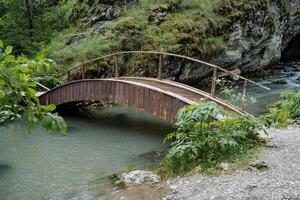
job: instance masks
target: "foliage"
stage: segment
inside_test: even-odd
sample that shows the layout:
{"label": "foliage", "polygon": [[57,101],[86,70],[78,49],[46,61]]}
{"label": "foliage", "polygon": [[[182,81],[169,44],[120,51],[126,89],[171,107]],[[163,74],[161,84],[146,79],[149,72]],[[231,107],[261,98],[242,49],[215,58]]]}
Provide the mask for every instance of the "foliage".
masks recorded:
{"label": "foliage", "polygon": [[[234,85],[234,82],[226,79],[224,78],[222,78],[217,80],[217,83],[220,88],[220,93],[225,97],[221,98],[223,99],[229,103],[238,106],[242,106],[245,108],[247,105],[256,103],[256,99],[253,97],[246,94],[247,95],[243,96],[243,92],[240,85]],[[238,81],[238,78],[232,78],[236,81]]]}
{"label": "foliage", "polygon": [[300,120],[300,92],[294,92],[288,91],[282,93],[279,100],[275,103],[269,106],[269,108],[268,113],[263,116],[262,119],[264,122],[266,126],[271,127],[269,126],[282,127],[286,127],[291,124]]}
{"label": "foliage", "polygon": [[188,171],[199,165],[204,169],[215,166],[222,161],[233,159],[238,155],[260,144],[261,140],[259,133],[262,129],[261,123],[255,118],[251,116],[243,116],[235,118],[224,117],[224,112],[214,103],[205,103],[185,107],[177,114],[176,132],[169,134],[164,141],[173,141],[170,149],[162,165],[172,174],[180,174]]}
{"label": "foliage", "polygon": [[[268,9],[269,0],[250,1],[240,0],[141,0],[137,3],[122,7],[121,12],[121,16],[114,20],[102,21],[106,24],[99,26],[94,26],[90,22],[92,18],[99,15],[98,11],[102,8],[103,4],[96,4],[91,1],[84,1],[78,0],[71,15],[71,21],[77,26],[72,29],[74,31],[71,35],[64,31],[56,36],[50,46],[46,47],[47,56],[60,61],[61,64],[69,67],[80,62],[106,54],[112,51],[133,50],[162,50],[170,52],[183,54],[201,59],[208,59],[216,54],[226,50],[226,44],[233,28],[233,24],[240,20],[242,24],[250,20],[254,20],[258,23],[267,23],[268,26],[274,26],[274,20],[271,20],[271,14]],[[79,34],[83,36],[69,44],[70,39]],[[136,61],[135,55],[127,56],[128,62]],[[276,0],[276,3],[281,7],[283,0]]]}
{"label": "foliage", "polygon": [[52,88],[56,87],[62,84],[62,81],[59,79],[55,77],[51,76],[45,76],[43,77],[36,77],[32,78],[32,80],[37,82],[51,89]]}
{"label": "foliage", "polygon": [[[61,64],[71,66],[79,62],[100,56],[109,52],[119,50],[136,50],[140,49],[147,50],[162,50],[170,52],[201,56],[205,57],[210,56],[219,51],[223,51],[226,47],[224,37],[225,33],[218,31],[221,27],[225,26],[227,22],[227,18],[218,15],[214,10],[218,5],[219,0],[212,1],[208,0],[194,1],[196,0],[182,1],[156,1],[144,0],[123,10],[122,15],[117,19],[106,23],[104,30],[100,30],[99,33],[95,33],[93,27],[78,31],[74,30],[72,34],[65,32],[59,34],[49,46],[45,48],[45,53],[52,58],[60,61]],[[69,44],[68,40],[77,34],[83,35],[78,39]],[[73,10],[80,9],[83,13],[89,9],[82,7]],[[128,58],[128,64],[131,60],[136,60],[135,55]],[[85,16],[88,15],[88,11]]]}
{"label": "foliage", "polygon": [[40,105],[39,100],[36,95],[37,93],[36,89],[37,85],[31,78],[37,73],[41,73],[47,71],[55,70],[55,63],[51,60],[42,58],[41,56],[37,56],[37,60],[32,60],[28,59],[24,56],[15,56],[11,54],[13,49],[11,46],[4,47],[3,42],[0,42],[0,114],[0,124],[8,120],[13,120],[16,118],[20,118],[22,113],[24,113],[24,118],[28,123],[28,128],[30,132],[38,123],[52,132],[59,128],[62,134],[66,134],[66,125],[62,117],[52,113],[56,109],[55,105],[44,106]]}
{"label": "foliage", "polygon": [[47,44],[55,33],[60,31],[68,27],[68,19],[73,6],[74,6],[75,0],[0,0],[0,34],[5,43],[14,46],[14,54],[22,54],[33,56],[39,49],[43,45]]}

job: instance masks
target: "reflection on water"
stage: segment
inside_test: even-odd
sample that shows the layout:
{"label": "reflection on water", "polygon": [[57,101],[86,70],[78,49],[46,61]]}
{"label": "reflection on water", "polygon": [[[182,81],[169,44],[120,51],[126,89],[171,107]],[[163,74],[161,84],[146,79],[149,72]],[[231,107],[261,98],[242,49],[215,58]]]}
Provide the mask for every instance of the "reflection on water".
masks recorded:
{"label": "reflection on water", "polygon": [[[70,128],[66,137],[58,135],[51,135],[41,128],[34,130],[32,134],[28,134],[26,130],[26,126],[21,122],[12,123],[1,127],[0,132],[0,200],[25,200],[48,199],[54,200],[59,199],[95,199],[95,196],[99,196],[104,195],[112,191],[112,187],[106,177],[112,174],[120,172],[125,170],[129,164],[141,168],[148,168],[161,158],[155,159],[155,155],[152,157],[150,152],[159,151],[163,151],[167,148],[162,143],[164,136],[169,131],[170,125],[145,113],[138,112],[122,107],[117,106],[109,108],[97,113],[97,119],[90,119],[78,114],[66,115],[65,118]],[[151,162],[145,162],[145,155],[154,158]]]}

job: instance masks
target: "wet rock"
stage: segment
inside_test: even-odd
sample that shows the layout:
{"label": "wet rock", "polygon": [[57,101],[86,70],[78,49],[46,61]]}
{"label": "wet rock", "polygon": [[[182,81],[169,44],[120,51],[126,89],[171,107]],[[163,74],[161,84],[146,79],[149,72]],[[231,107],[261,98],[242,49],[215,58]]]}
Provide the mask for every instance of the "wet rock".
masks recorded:
{"label": "wet rock", "polygon": [[147,171],[138,170],[127,173],[123,173],[122,176],[122,180],[127,184],[134,184],[139,185],[146,184],[154,186],[155,185],[159,184],[161,181],[161,177],[158,175],[150,171]]}
{"label": "wet rock", "polygon": [[258,161],[254,161],[254,162],[250,164],[250,168],[251,166],[253,168],[262,171],[260,170],[264,170],[268,169],[268,166],[266,162],[261,160],[256,160]]}
{"label": "wet rock", "polygon": [[272,81],[272,84],[283,85],[287,84],[287,81],[283,79],[279,79],[279,80]]}
{"label": "wet rock", "polygon": [[299,81],[300,81],[300,75],[299,78],[298,76],[296,80]]}

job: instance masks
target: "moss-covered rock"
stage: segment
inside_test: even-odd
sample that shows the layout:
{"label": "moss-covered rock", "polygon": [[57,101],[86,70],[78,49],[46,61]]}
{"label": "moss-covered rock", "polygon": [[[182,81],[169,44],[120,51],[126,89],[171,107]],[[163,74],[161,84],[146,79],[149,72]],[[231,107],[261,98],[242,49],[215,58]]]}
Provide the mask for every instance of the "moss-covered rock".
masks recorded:
{"label": "moss-covered rock", "polygon": [[[282,51],[294,35],[300,32],[300,12],[296,11],[300,9],[300,0],[277,0],[273,1],[269,0],[168,0],[159,1],[155,0],[133,0],[125,1],[99,0],[95,1],[83,0],[78,0],[70,20],[78,27],[78,32],[86,32],[85,37],[68,46],[53,51],[52,47],[48,47],[49,52],[56,52],[54,58],[61,60],[67,60],[70,64],[85,60],[115,51],[130,50],[161,50],[185,55],[208,61],[229,69],[234,69],[238,68],[244,73],[267,67],[281,58]],[[164,76],[174,79],[189,82],[198,82],[203,76],[208,74],[212,70],[202,68],[199,65],[172,58],[164,58]],[[153,76],[156,72],[157,58],[151,57],[144,60],[138,54],[122,58],[124,66],[129,67],[124,71],[141,75],[141,70]],[[69,55],[71,49],[81,52],[79,56]]]}

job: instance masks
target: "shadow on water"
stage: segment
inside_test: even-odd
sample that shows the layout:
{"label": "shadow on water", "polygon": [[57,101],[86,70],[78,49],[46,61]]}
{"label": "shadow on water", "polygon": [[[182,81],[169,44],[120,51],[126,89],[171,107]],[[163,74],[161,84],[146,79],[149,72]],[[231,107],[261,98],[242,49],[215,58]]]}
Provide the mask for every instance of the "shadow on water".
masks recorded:
{"label": "shadow on water", "polygon": [[[118,105],[98,106],[93,107],[91,106],[83,108],[77,108],[72,105],[65,104],[65,105],[58,107],[58,111],[65,117],[77,116],[80,120],[87,121],[91,123],[100,124],[110,127],[112,126],[117,129],[138,132],[143,132],[143,134],[160,134],[165,135],[173,131],[174,129],[171,124],[154,116],[150,113],[142,112],[123,106]],[[69,133],[77,129],[76,128],[72,126],[68,128]]]}
{"label": "shadow on water", "polygon": [[0,177],[5,175],[9,173],[10,173],[10,170],[11,172],[13,168],[9,165],[5,164],[0,164]]}

